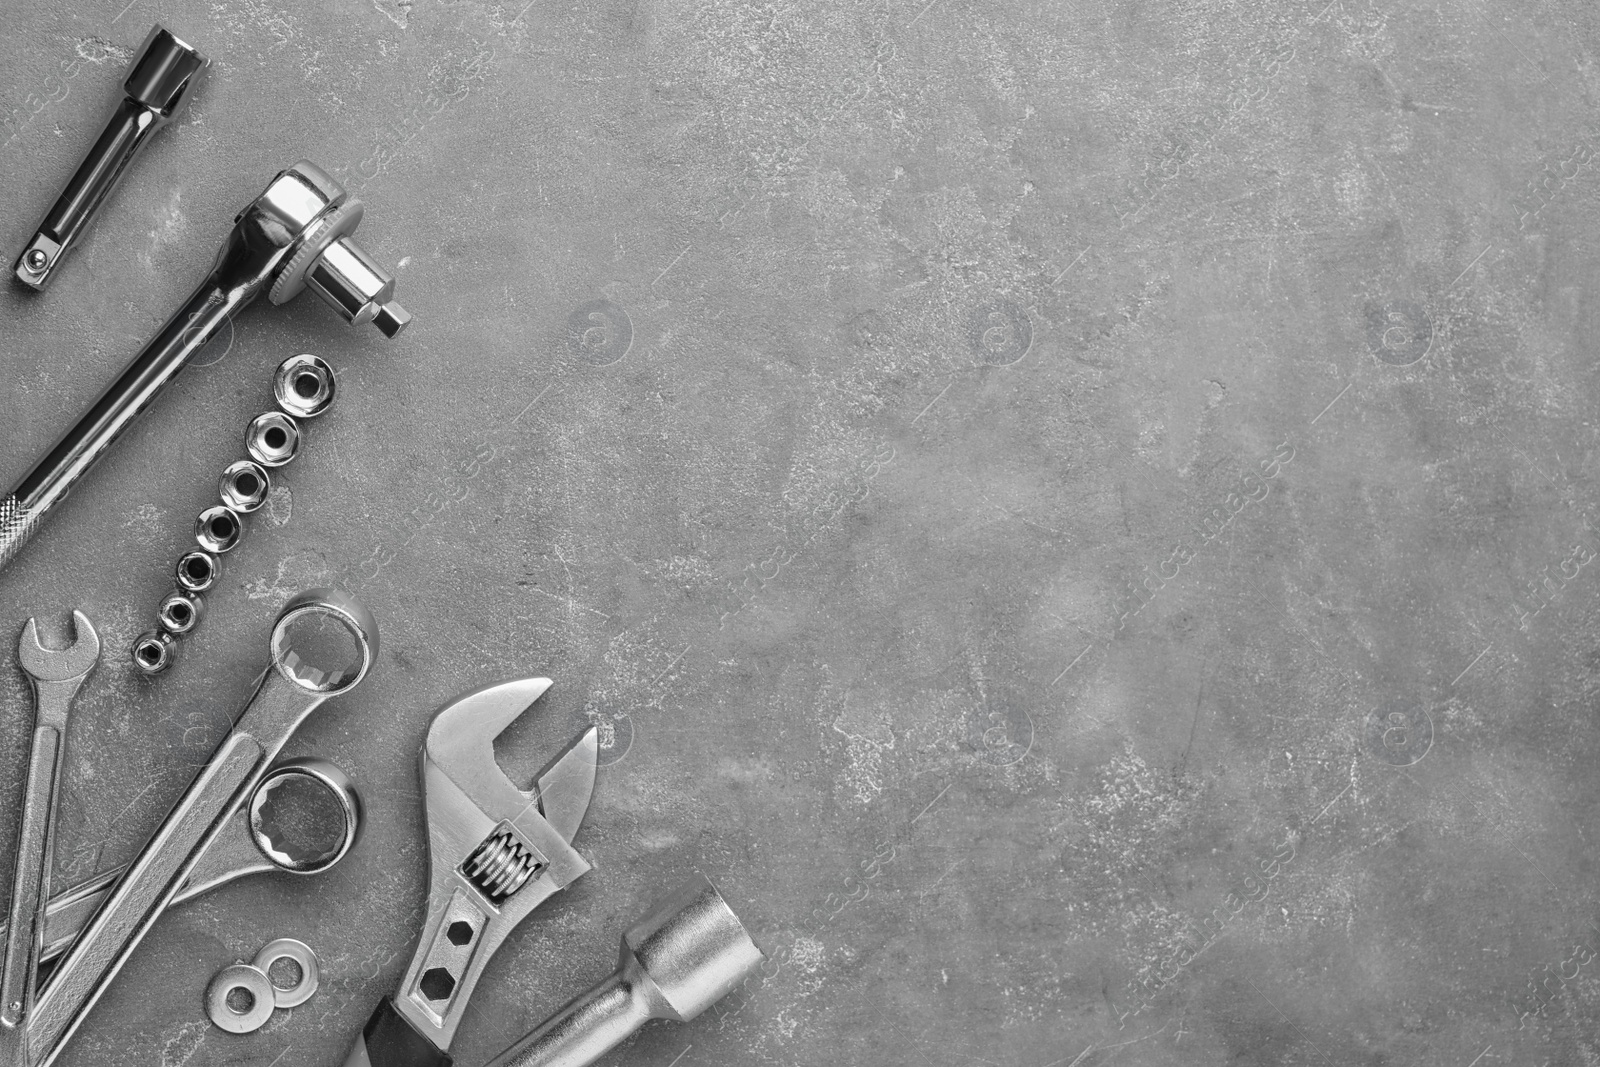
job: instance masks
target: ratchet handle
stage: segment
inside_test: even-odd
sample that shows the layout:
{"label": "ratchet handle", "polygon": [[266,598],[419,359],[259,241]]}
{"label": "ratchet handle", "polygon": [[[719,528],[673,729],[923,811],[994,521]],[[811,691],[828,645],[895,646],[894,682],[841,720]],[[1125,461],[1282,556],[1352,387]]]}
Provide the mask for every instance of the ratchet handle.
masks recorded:
{"label": "ratchet handle", "polygon": [[47,516],[108,449],[240,307],[253,298],[253,293],[224,289],[214,272],[133,360],[87,412],[23,478],[8,495],[0,498],[0,569],[13,559]]}
{"label": "ratchet handle", "polygon": [[351,1049],[343,1067],[452,1067],[453,1061],[448,1052],[439,1049],[395,1008],[391,997],[385,997],[378,1005]]}

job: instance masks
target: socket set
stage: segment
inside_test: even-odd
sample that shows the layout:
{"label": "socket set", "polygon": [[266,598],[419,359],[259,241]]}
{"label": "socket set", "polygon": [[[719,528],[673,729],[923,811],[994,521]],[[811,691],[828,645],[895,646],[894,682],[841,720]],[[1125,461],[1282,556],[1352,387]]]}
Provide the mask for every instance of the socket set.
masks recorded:
{"label": "socket set", "polygon": [[220,580],[223,556],[235,549],[244,534],[246,517],[265,506],[272,487],[272,472],[289,464],[299,453],[302,423],[320,415],[331,406],[335,393],[335,377],[329,364],[313,354],[300,354],[284,360],[274,373],[273,392],[278,409],[254,417],[244,432],[248,457],[233,462],[223,470],[219,483],[219,503],[200,512],[193,527],[197,547],[180,556],[175,568],[175,588],[158,604],[157,627],[142,634],[132,645],[132,659],[139,672],[152,676],[164,672],[175,660],[178,640],[192,633],[200,623],[205,608],[204,597]]}

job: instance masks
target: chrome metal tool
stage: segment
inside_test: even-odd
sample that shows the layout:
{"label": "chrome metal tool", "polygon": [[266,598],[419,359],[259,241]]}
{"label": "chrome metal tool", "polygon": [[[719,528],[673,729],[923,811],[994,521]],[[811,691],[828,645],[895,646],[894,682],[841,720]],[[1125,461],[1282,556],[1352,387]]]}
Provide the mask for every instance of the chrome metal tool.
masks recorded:
{"label": "chrome metal tool", "polygon": [[35,618],[28,618],[18,642],[18,660],[32,685],[36,709],[29,766],[20,813],[21,823],[15,863],[9,926],[4,943],[4,963],[0,973],[0,1028],[15,1030],[31,1010],[34,993],[44,903],[48,898],[61,763],[66,737],[68,712],[75,695],[100,658],[100,641],[91,623],[81,611],[74,611],[74,641],[65,649],[47,649],[40,642]]}
{"label": "chrome metal tool", "polygon": [[752,974],[764,956],[713,884],[698,873],[664,897],[623,935],[618,967],[608,978],[567,1004],[557,1014],[492,1061],[489,1067],[586,1067],[653,1018],[690,1021]]}
{"label": "chrome metal tool", "polygon": [[378,654],[377,626],[369,612],[348,594],[322,589],[303,592],[287,602],[272,630],[270,663],[232,730],[57,965],[20,1028],[0,1036],[0,1064],[45,1067],[54,1062],[68,1040],[159,916],[184,888],[215,841],[226,832],[237,812],[267,775],[277,755],[304,719],[330,697],[350,691],[367,676]]}
{"label": "chrome metal tool", "polygon": [[[237,879],[257,873],[277,871],[311,876],[327,871],[341,861],[358,839],[363,819],[361,801],[352,781],[335,765],[320,758],[306,757],[278,762],[234,815],[228,826],[206,850],[169,906],[177,905]],[[48,899],[42,918],[38,962],[44,965],[63,954],[99,908],[128,867],[122,865],[96,875]],[[0,941],[7,937],[7,928],[0,924]]]}
{"label": "chrome metal tool", "polygon": [[150,138],[170,121],[185,104],[208,60],[192,47],[158,24],[152,29],[133,60],[124,83],[124,94],[101,134],[15,263],[15,278],[35,290],[41,290]]}
{"label": "chrome metal tool", "polygon": [[448,1050],[485,965],[510,931],[538,905],[591,868],[570,845],[591,801],[597,763],[597,729],[589,727],[544,768],[531,791],[517,790],[495,763],[492,740],[550,687],[549,678],[526,678],[479,689],[445,705],[433,718],[422,750],[420,772],[425,795],[431,873],[427,917],[417,947],[396,994],[381,1001],[348,1055],[345,1067],[450,1067]]}
{"label": "chrome metal tool", "polygon": [[372,323],[389,338],[398,335],[411,317],[393,298],[394,279],[350,238],[363,216],[363,205],[312,163],[302,161],[279,173],[256,200],[240,212],[206,279],[84,415],[0,502],[0,568],[14,557],[50,512],[189,361],[233,316],[265,293],[273,304],[282,304],[309,286],[350,324]]}

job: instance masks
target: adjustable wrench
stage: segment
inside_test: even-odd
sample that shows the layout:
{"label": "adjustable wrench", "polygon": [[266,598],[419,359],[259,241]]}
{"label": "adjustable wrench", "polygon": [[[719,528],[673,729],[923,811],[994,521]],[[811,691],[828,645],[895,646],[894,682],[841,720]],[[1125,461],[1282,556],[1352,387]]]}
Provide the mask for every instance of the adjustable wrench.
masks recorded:
{"label": "adjustable wrench", "polygon": [[345,1067],[450,1067],[449,1047],[483,968],[504,939],[536,906],[591,868],[570,845],[591,801],[597,763],[597,730],[591,726],[557,755],[536,778],[534,791],[518,790],[495,763],[492,741],[550,686],[548,678],[527,678],[490,686],[460,697],[435,714],[419,759],[426,804],[430,865],[429,906],[421,937],[396,994],[381,1001],[348,1054]]}
{"label": "adjustable wrench", "polygon": [[71,701],[99,659],[100,643],[92,624],[81,611],[73,611],[75,634],[73,644],[64,650],[46,649],[40,642],[35,618],[28,618],[18,643],[18,658],[33,687],[36,711],[29,767],[21,809],[21,827],[17,849],[8,934],[5,941],[3,970],[0,974],[0,1027],[13,1031],[31,1008],[40,936],[41,903],[47,898],[60,770]]}
{"label": "adjustable wrench", "polygon": [[310,590],[290,599],[280,614],[271,635],[271,662],[232,730],[64,956],[21,1027],[0,1036],[0,1064],[48,1067],[150,928],[185,885],[209,849],[270,770],[273,761],[302,721],[331,696],[350,691],[367,676],[377,656],[377,626],[369,612],[350,596],[333,590]]}

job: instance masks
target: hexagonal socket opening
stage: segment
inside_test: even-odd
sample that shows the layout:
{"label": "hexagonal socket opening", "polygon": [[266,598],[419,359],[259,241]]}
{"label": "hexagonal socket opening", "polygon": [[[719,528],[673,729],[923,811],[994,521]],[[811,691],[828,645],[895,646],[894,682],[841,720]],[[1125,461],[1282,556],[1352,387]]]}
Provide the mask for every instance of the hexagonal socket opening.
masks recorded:
{"label": "hexagonal socket opening", "polygon": [[229,465],[224,471],[219,482],[219,494],[223,504],[242,514],[252,513],[263,505],[271,488],[270,477],[264,467],[252,460],[241,460]]}
{"label": "hexagonal socket opening", "polygon": [[287,414],[296,418],[310,418],[321,414],[331,405],[335,394],[335,381],[332,368],[317,356],[308,353],[291,357],[279,365],[274,378],[274,393],[277,404]]}
{"label": "hexagonal socket opening", "polygon": [[213,553],[226,553],[236,546],[243,532],[242,517],[228,506],[217,506],[205,510],[197,517],[195,528],[195,539],[203,551]]}
{"label": "hexagonal socket opening", "polygon": [[246,446],[251,458],[264,467],[273,468],[289,463],[297,455],[300,439],[298,427],[293,418],[280,412],[268,412],[257,417],[250,423],[246,435]]}
{"label": "hexagonal socket opening", "polygon": [[179,587],[187,592],[200,593],[209,590],[215,583],[220,573],[220,559],[212,553],[201,550],[192,550],[180,557],[175,568],[175,577]]}
{"label": "hexagonal socket opening", "polygon": [[437,967],[426,970],[419,983],[419,987],[424,996],[433,1001],[447,1000],[453,992],[456,982],[454,978],[445,968]]}

